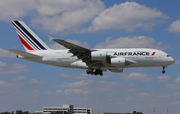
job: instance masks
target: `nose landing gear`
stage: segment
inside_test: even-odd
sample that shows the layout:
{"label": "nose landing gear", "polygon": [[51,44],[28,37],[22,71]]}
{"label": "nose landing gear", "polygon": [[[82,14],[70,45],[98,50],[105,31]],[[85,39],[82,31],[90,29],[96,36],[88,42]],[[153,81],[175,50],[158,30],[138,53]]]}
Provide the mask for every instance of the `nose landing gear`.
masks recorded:
{"label": "nose landing gear", "polygon": [[165,74],[165,69],[164,71],[165,67],[163,67],[163,69],[162,73]]}

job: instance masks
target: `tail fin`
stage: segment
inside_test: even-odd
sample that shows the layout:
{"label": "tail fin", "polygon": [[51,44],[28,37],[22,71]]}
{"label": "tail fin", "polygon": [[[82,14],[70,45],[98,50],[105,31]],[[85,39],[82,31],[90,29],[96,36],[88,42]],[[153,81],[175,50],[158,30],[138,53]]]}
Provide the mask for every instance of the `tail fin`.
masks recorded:
{"label": "tail fin", "polygon": [[38,50],[44,50],[51,49],[35,34],[24,22],[20,21],[12,21],[12,23],[22,43],[26,51],[26,52]]}

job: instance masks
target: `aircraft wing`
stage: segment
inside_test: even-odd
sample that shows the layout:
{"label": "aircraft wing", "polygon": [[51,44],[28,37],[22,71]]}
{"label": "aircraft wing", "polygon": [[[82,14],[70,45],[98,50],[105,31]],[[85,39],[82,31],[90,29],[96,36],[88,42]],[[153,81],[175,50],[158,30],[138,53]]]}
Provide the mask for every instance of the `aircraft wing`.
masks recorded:
{"label": "aircraft wing", "polygon": [[41,58],[41,56],[36,55],[26,52],[21,51],[19,50],[11,49],[7,49],[7,50],[19,55],[23,56],[23,57],[36,58]]}
{"label": "aircraft wing", "polygon": [[80,59],[87,64],[87,66],[91,67],[90,68],[94,67],[98,67],[102,66],[103,63],[101,62],[103,61],[91,60],[91,53],[92,51],[96,51],[97,50],[92,50],[82,47],[66,41],[59,39],[55,39],[49,36],[51,42],[51,40],[53,40],[61,45],[62,45],[67,48],[68,48],[70,53],[72,53],[75,57],[76,55],[78,59]]}
{"label": "aircraft wing", "polygon": [[53,39],[54,41],[60,44],[69,49],[74,50],[72,49],[76,50],[80,50],[86,52],[87,51],[91,51],[89,49],[76,45],[66,41],[59,39]]}

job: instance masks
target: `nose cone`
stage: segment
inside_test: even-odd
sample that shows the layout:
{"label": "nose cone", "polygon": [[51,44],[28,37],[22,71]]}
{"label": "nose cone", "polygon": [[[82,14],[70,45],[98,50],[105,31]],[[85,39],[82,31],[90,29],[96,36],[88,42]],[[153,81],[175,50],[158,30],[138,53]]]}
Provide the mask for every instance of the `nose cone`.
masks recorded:
{"label": "nose cone", "polygon": [[169,62],[170,64],[174,64],[175,60],[171,57],[169,57]]}

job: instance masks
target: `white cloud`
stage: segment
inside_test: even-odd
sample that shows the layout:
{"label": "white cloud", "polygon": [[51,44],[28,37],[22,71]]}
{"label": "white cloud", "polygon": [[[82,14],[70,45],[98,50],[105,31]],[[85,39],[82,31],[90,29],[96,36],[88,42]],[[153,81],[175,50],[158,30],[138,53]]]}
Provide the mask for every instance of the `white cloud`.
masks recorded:
{"label": "white cloud", "polygon": [[77,87],[82,86],[86,86],[93,83],[93,82],[94,81],[90,80],[86,82],[83,80],[82,81],[73,83],[70,84],[71,87]]}
{"label": "white cloud", "polygon": [[110,81],[111,82],[107,81],[104,81],[103,79],[103,82],[101,76],[99,79],[95,78],[95,80],[93,80],[94,78],[87,80],[83,80],[75,82],[70,82],[72,83],[68,82],[64,82],[60,84],[56,85],[56,87],[65,88],[80,89],[86,90],[97,91],[109,91],[109,90],[111,91],[113,87],[114,90],[118,90],[120,88],[116,88],[120,85],[116,82]]}
{"label": "white cloud", "polygon": [[53,95],[58,95],[63,93],[63,91],[61,90],[58,90],[54,91],[50,91],[44,92],[47,94],[52,96]]}
{"label": "white cloud", "polygon": [[11,80],[13,81],[20,81],[25,79],[27,77],[21,76],[19,76],[14,79]]}
{"label": "white cloud", "polygon": [[53,43],[48,46],[52,49],[67,49],[65,47],[57,43]]}
{"label": "white cloud", "polygon": [[92,22],[90,27],[83,31],[94,32],[99,30],[118,29],[124,29],[129,32],[135,30],[133,29],[139,28],[152,29],[153,26],[157,25],[157,22],[160,22],[165,19],[170,18],[161,12],[159,11],[158,11],[154,8],[149,8],[144,5],[141,5],[135,2],[127,2],[117,5],[116,3],[114,6],[107,9],[106,9],[97,16]]}
{"label": "white cloud", "polygon": [[64,82],[60,85],[57,87],[84,87],[88,86],[93,85],[93,82],[95,81],[91,80],[86,81],[82,80],[83,81],[70,83],[68,82]]}
{"label": "white cloud", "polygon": [[180,83],[180,77],[178,77],[175,81],[176,83]]}
{"label": "white cloud", "polygon": [[107,37],[106,41],[104,42],[99,43],[95,45],[95,48],[154,48],[164,50],[170,47],[167,45],[162,45],[162,42],[157,42],[156,44],[156,41],[152,38],[144,36],[129,36],[127,37],[121,37],[113,40],[112,41],[110,37]]}
{"label": "white cloud", "polygon": [[27,83],[34,84],[45,84],[45,82],[40,81],[33,79],[32,79]]}
{"label": "white cloud", "polygon": [[163,76],[158,76],[157,78],[159,83],[160,82],[166,82],[170,80],[170,77],[166,75],[161,75]]}
{"label": "white cloud", "polygon": [[166,84],[165,87],[169,89],[180,89],[180,85],[176,84]]}
{"label": "white cloud", "polygon": [[178,59],[177,61],[176,59],[175,64],[180,64],[180,61]]}
{"label": "white cloud", "polygon": [[67,91],[66,89],[64,93],[69,94],[89,94],[90,92],[88,91],[84,91],[80,89],[67,89]]}
{"label": "white cloud", "polygon": [[[85,74],[60,74],[60,77],[65,78],[70,78],[81,79],[85,80],[83,79],[89,79],[90,80],[94,79],[91,75]],[[102,79],[106,79],[110,78],[110,76],[104,75],[102,77],[98,77],[96,78],[101,80]]]}
{"label": "white cloud", "polygon": [[33,94],[35,94],[39,93],[39,90],[38,89],[34,89],[33,92]]}
{"label": "white cloud", "polygon": [[127,75],[122,76],[122,79],[124,80],[131,81],[129,80],[134,80],[147,81],[151,81],[152,79],[149,75],[145,74],[137,73],[133,72],[135,73],[131,73]]}
{"label": "white cloud", "polygon": [[180,101],[179,101],[172,103],[172,105],[175,105],[180,104]]}
{"label": "white cloud", "polygon": [[0,67],[6,67],[8,65],[4,62],[1,62],[0,60]]}
{"label": "white cloud", "polygon": [[0,48],[0,54],[1,52],[0,57],[1,58],[15,58],[16,57],[15,54],[7,50]]}
{"label": "white cloud", "polygon": [[77,28],[83,24],[87,23],[88,22],[93,19],[96,15],[100,13],[105,7],[104,3],[99,0],[75,0],[77,1],[72,0],[68,0],[54,1],[54,2],[46,0],[40,0],[39,5],[37,8],[38,14],[35,18],[32,19],[32,25],[36,27],[44,29],[49,31],[52,33],[56,33],[61,32],[68,29],[69,30],[75,32],[77,32]]}
{"label": "white cloud", "polygon": [[58,90],[55,92],[60,93],[62,92],[62,90]]}
{"label": "white cloud", "polygon": [[[29,1],[19,0],[15,0],[9,1],[5,0],[1,0],[0,9],[0,20],[5,21],[9,21],[22,18],[28,15],[31,19],[31,25],[35,28],[39,29],[43,29],[51,32],[52,33],[60,33],[65,34],[76,33],[93,32],[101,30],[116,29],[124,29],[127,31],[132,31],[137,28],[143,28],[152,30],[152,27],[163,21],[169,17],[154,8],[149,8],[144,5],[141,5],[135,2],[128,2],[122,3],[118,5],[116,4],[112,7],[105,9],[105,4],[100,0],[56,0],[52,1],[46,0],[33,0]],[[84,24],[88,23],[92,21],[91,25],[87,28],[82,29]]]}
{"label": "white cloud", "polygon": [[10,92],[11,93],[15,92],[16,94],[17,90],[18,89],[24,85],[24,79],[27,78],[23,76],[19,76],[9,81],[6,81],[0,80],[0,94],[2,92],[3,93]]}
{"label": "white cloud", "polygon": [[7,74],[11,74],[25,72],[29,71],[27,68],[28,66],[24,64],[20,64],[16,63],[16,64],[9,65],[3,62],[0,62],[0,75]]}
{"label": "white cloud", "polygon": [[0,86],[4,85],[6,82],[1,80],[0,81]]}
{"label": "white cloud", "polygon": [[[166,99],[171,98],[171,95],[165,93],[157,92],[137,92],[139,93],[134,93],[136,94],[132,96],[128,96],[128,98],[126,98],[126,101],[130,101],[131,103],[134,102],[132,103],[139,102],[144,102],[142,103],[147,102],[151,103],[152,102],[154,106],[155,103],[159,103],[159,101],[163,100],[163,102],[165,98]],[[149,100],[150,99],[152,100]]]}
{"label": "white cloud", "polygon": [[31,12],[35,10],[36,7],[38,7],[37,3],[39,3],[35,0],[26,1],[22,0],[14,0],[8,1],[10,0],[6,1],[8,0],[0,0],[1,4],[0,5],[0,20],[9,22],[10,21],[16,19],[18,19],[27,15],[30,15],[30,10]]}
{"label": "white cloud", "polygon": [[148,93],[142,92],[144,93],[139,93],[136,95],[144,97],[150,97],[154,95],[152,93]]}
{"label": "white cloud", "polygon": [[9,22],[9,21],[22,18],[26,16],[28,16],[31,18],[31,22],[34,27],[50,31],[52,33],[56,33],[61,32],[68,29],[70,31],[74,33],[74,32],[78,32],[78,29],[81,25],[86,23],[92,20],[97,15],[101,12],[102,12],[105,7],[104,3],[100,0],[75,0],[77,1],[71,0],[56,0],[52,1],[46,0],[32,0],[28,1],[20,0],[13,0],[9,1],[5,0],[1,0],[0,9],[0,20]]}
{"label": "white cloud", "polygon": [[60,77],[65,78],[70,78],[81,79],[85,80],[83,79],[91,79],[93,78],[89,75],[85,74],[60,74]]}
{"label": "white cloud", "polygon": [[169,29],[167,30],[171,33],[177,33],[175,34],[180,33],[180,20],[177,20],[175,21],[171,24]]}
{"label": "white cloud", "polygon": [[180,95],[180,92],[176,91],[174,94],[178,96]]}

